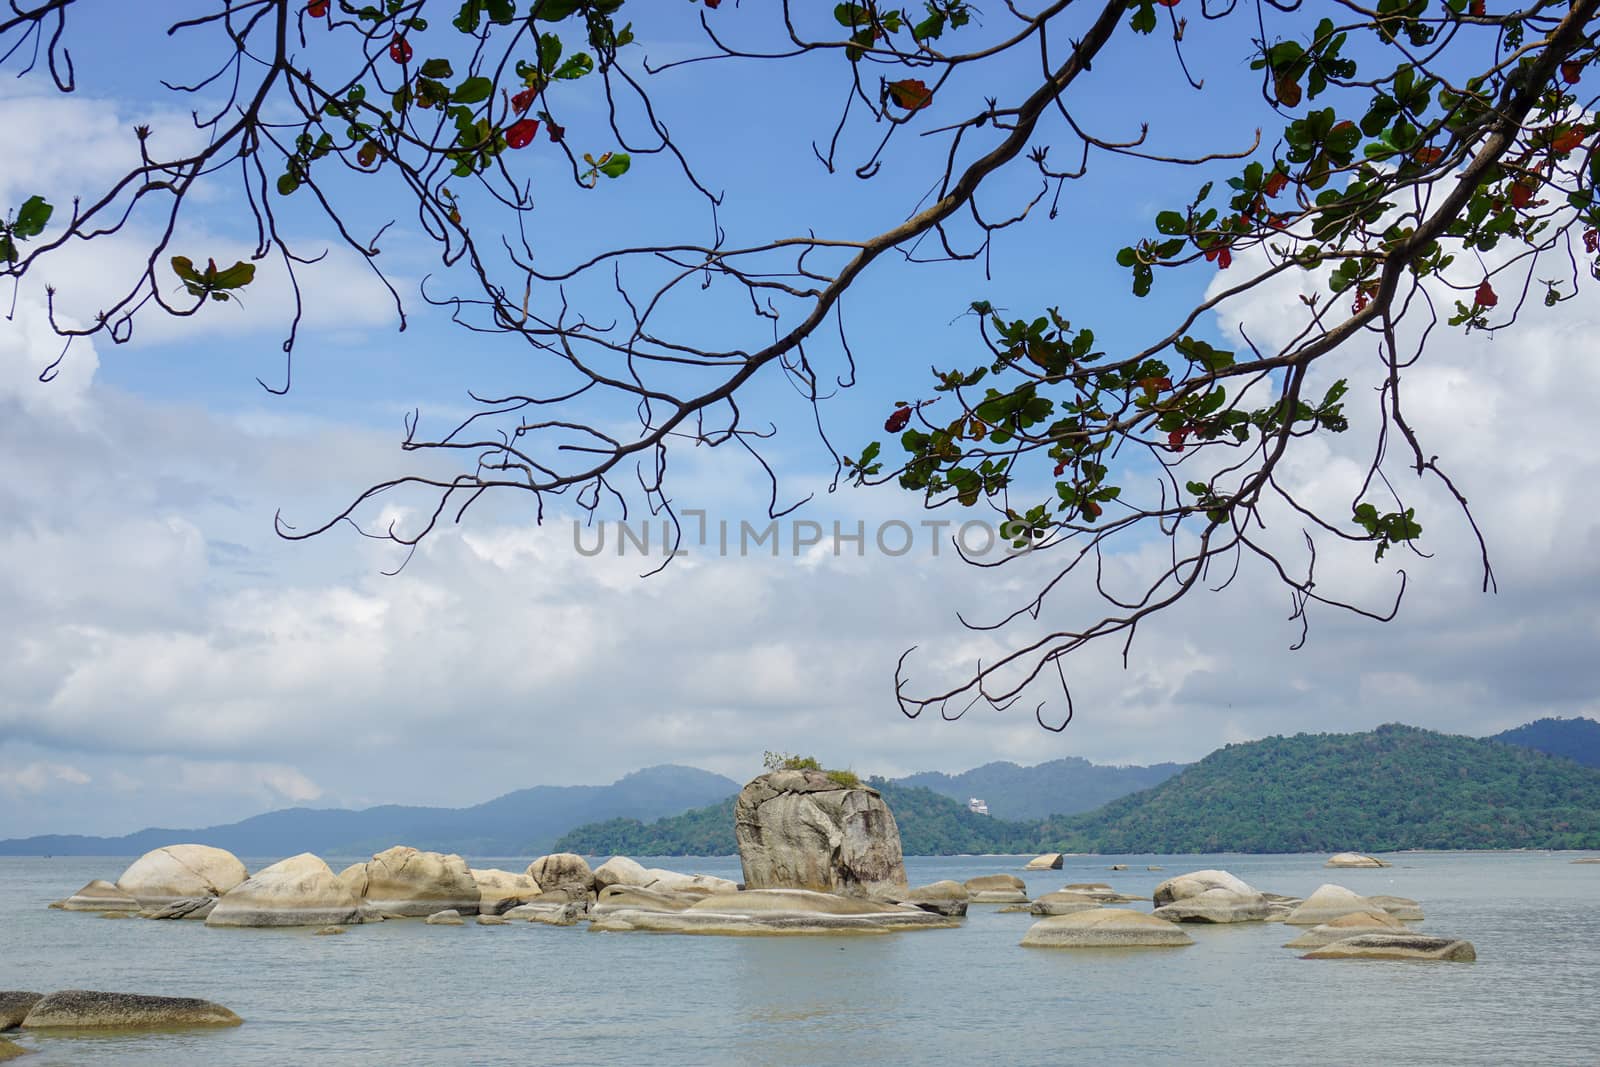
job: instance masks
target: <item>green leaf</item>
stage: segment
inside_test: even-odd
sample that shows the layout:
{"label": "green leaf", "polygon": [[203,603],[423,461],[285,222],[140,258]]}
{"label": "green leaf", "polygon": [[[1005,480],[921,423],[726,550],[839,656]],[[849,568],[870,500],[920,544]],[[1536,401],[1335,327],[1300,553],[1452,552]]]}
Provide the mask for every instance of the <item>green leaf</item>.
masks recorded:
{"label": "green leaf", "polygon": [[572,56],[552,73],[554,79],[569,80],[581,77],[591,72],[594,68],[593,60],[587,53],[579,52]]}
{"label": "green leaf", "polygon": [[560,59],[563,49],[562,41],[554,34],[541,34],[538,40],[539,68],[543,73],[548,74],[554,70]]}
{"label": "green leaf", "polygon": [[43,230],[53,212],[53,207],[40,196],[34,195],[24,202],[18,212],[12,231],[15,236],[21,238],[37,237]]}
{"label": "green leaf", "polygon": [[627,172],[631,164],[630,158],[627,154],[617,153],[604,158],[597,165],[597,170],[606,177],[614,179],[619,177]]}
{"label": "green leaf", "polygon": [[278,177],[276,185],[278,191],[281,195],[288,196],[297,190],[301,183],[299,178],[291,173],[286,173]]}
{"label": "green leaf", "polygon": [[466,79],[452,91],[451,98],[452,102],[460,104],[475,104],[488,99],[493,94],[493,84],[490,79],[479,76],[474,76]]}
{"label": "green leaf", "polygon": [[1156,217],[1155,224],[1158,232],[1169,236],[1183,234],[1187,228],[1187,221],[1183,215],[1175,211],[1167,210],[1159,213]]}
{"label": "green leaf", "polygon": [[453,77],[453,69],[451,63],[445,58],[434,58],[426,61],[421,65],[419,72],[421,76],[436,79]]}
{"label": "green leaf", "polygon": [[540,0],[534,14],[535,19],[553,22],[559,21],[578,11],[581,6],[581,0]]}

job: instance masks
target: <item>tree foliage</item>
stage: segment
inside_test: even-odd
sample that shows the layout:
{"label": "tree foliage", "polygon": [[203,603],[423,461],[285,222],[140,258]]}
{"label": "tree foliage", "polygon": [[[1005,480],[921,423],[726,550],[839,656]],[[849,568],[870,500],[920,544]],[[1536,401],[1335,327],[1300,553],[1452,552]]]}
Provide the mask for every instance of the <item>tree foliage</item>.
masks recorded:
{"label": "tree foliage", "polygon": [[[420,521],[367,530],[410,546],[490,493],[520,492],[591,514],[642,506],[675,520],[668,461],[683,446],[735,447],[772,475],[761,449],[771,429],[747,422],[739,402],[757,379],[785,378],[815,407],[856,378],[848,293],[881,262],[988,261],[1000,232],[1097,207],[1074,202],[1068,186],[1100,161],[1196,171],[1192,195],[1164,206],[1108,261],[1078,267],[1125,272],[1133,305],[1183,278],[1213,278],[1204,298],[1169,318],[1151,317],[1144,343],[1106,347],[1108,309],[1070,304],[1010,310],[1003,294],[972,293],[962,342],[888,414],[880,440],[855,430],[835,456],[836,482],[897,483],[931,508],[988,509],[1018,545],[1053,554],[1057,574],[984,630],[1051,619],[950,683],[914,686],[904,657],[895,688],[903,712],[959,715],[979,701],[1008,707],[1041,679],[1059,680],[1067,703],[1038,721],[1060,728],[1073,714],[1063,657],[1105,637],[1127,649],[1142,622],[1210,582],[1225,585],[1248,564],[1283,583],[1303,628],[1312,605],[1335,605],[1386,620],[1400,601],[1368,607],[1317,583],[1318,545],[1356,543],[1381,560],[1415,548],[1435,519],[1408,502],[1398,472],[1433,478],[1466,509],[1466,497],[1408,420],[1405,387],[1436,329],[1502,330],[1532,308],[1572,301],[1600,268],[1595,105],[1596,0],[1383,0],[1372,6],[1337,0],[1308,12],[1278,0],[1052,0],[980,10],[964,0],[852,0],[834,5],[679,3],[702,53],[652,65],[624,0],[216,0],[172,27],[174,66],[216,47],[209,73],[168,86],[193,100],[201,148],[162,154],[145,127],[133,132],[138,162],[101,191],[64,205],[47,189],[0,209],[0,276],[22,283],[69,245],[100,241],[138,220],[157,236],[118,294],[82,325],[51,314],[61,335],[127,341],[142,315],[197,316],[250,290],[257,262],[275,259],[293,280],[317,254],[285,236],[284,212],[311,219],[389,285],[403,329],[407,302],[380,267],[381,238],[393,220],[367,224],[366,206],[400,198],[440,257],[440,275],[420,294],[467,329],[529,352],[528,380],[440,434],[408,419],[402,449],[460,460],[456,473],[408,472],[357,493],[348,508],[284,537],[311,537],[346,521],[371,524],[393,498],[421,499]],[[718,64],[731,91],[759,92],[774,68],[826,69],[846,103],[809,130],[820,171],[873,180],[910,139],[939,146],[942,162],[897,215],[857,232],[830,216],[781,235],[725,231],[715,161],[690,159],[655,106],[655,89],[695,64]],[[1085,78],[1113,41],[1132,36],[1139,69],[1170,62],[1203,92],[1185,36],[1214,21],[1251,61],[1272,126],[1251,132],[1219,113],[1214,146],[1199,155],[1167,151],[1149,135],[1098,131],[1080,119]],[[536,203],[526,159],[553,157],[603,220],[606,189],[641,182],[696,197],[676,239],[600,247],[547,266],[537,234],[563,222]],[[1376,353],[1378,421],[1368,476],[1345,508],[1304,500],[1280,469],[1310,441],[1348,431],[1353,373]],[[94,0],[31,0],[0,15],[0,67],[75,89],[69,26]],[[1304,275],[1317,293],[1282,311],[1296,326],[1276,345],[1208,336],[1208,317],[1267,285]],[[229,267],[173,243],[204,186],[254,226],[254,250]],[[1109,587],[1100,571],[1108,543],[1170,545],[1131,590]],[[306,294],[295,281],[284,341],[286,391]],[[1101,600],[1092,607],[1071,582],[1081,571]],[[775,475],[768,511],[786,512]],[[1266,531],[1293,530],[1293,550]],[[997,87],[976,105],[970,85]],[[1494,582],[1482,537],[1484,588]]]}

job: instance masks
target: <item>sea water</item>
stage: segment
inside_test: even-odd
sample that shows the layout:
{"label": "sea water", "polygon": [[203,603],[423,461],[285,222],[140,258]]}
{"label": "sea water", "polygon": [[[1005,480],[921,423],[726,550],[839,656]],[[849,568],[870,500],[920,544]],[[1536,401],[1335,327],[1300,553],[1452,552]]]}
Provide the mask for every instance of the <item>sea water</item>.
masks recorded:
{"label": "sea water", "polygon": [[[1308,961],[1281,945],[1300,931],[1282,924],[1187,925],[1196,943],[1185,948],[1104,950],[1024,949],[1017,944],[1035,917],[975,904],[960,928],[853,937],[725,937],[612,933],[534,925],[430,927],[415,919],[351,927],[344,936],[320,937],[307,930],[210,929],[198,921],[110,920],[46,908],[93,878],[114,879],[132,858],[0,858],[0,989],[92,989],[209,998],[246,1019],[237,1029],[107,1036],[6,1035],[35,1052],[19,1064],[456,1064],[591,1065],[676,1064],[832,1065],[1011,1064],[1600,1064],[1600,865],[1574,865],[1565,853],[1423,853],[1394,855],[1386,869],[1324,869],[1322,855],[1069,857],[1063,870],[1022,872],[1020,857],[909,857],[912,884],[1002,872],[1021,875],[1034,896],[1072,882],[1101,882],[1144,897],[1163,879],[1193,869],[1224,868],[1264,891],[1303,896],[1325,882],[1420,900],[1427,916],[1420,932],[1472,940],[1478,962]],[[738,879],[736,858],[646,862]],[[472,857],[472,865],[521,870],[531,858]],[[277,857],[246,860],[253,871]]]}

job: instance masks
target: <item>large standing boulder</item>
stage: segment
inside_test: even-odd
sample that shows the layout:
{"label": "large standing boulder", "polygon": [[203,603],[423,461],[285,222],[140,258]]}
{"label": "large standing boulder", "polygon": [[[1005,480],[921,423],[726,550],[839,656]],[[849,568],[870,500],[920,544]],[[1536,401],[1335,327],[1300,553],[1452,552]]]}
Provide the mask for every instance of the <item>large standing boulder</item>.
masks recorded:
{"label": "large standing boulder", "polygon": [[1020,944],[1027,947],[1076,948],[1181,946],[1193,944],[1192,938],[1175,924],[1146,914],[1125,909],[1100,908],[1041,919],[1030,927]]}
{"label": "large standing boulder", "polygon": [[67,990],[47,995],[34,1005],[22,1023],[23,1029],[162,1029],[182,1027],[212,1027],[239,1026],[243,1020],[224,1006],[200,999],[80,990]]}
{"label": "large standing boulder", "polygon": [[468,869],[479,890],[479,915],[499,915],[511,908],[526,902],[540,895],[542,890],[538,882],[527,875],[496,869]]}
{"label": "large standing boulder", "polygon": [[22,991],[0,991],[0,1032],[19,1026],[28,1013],[43,995],[38,993]]}
{"label": "large standing boulder", "polygon": [[1041,854],[1028,862],[1025,866],[1024,870],[1058,870],[1063,867],[1064,855],[1058,852]]}
{"label": "large standing boulder", "polygon": [[356,895],[384,914],[406,917],[425,917],[441,910],[455,910],[462,914],[477,914],[480,900],[478,885],[464,859],[460,855],[421,851],[407,846],[396,846],[376,854],[358,871],[346,870],[340,877]]}
{"label": "large standing boulder", "polygon": [[366,910],[361,899],[315,855],[304,853],[269,866],[238,885],[221,898],[205,920],[209,927],[259,927],[344,925],[364,922]]}
{"label": "large standing boulder", "polygon": [[112,911],[138,911],[142,907],[137,899],[114,884],[101,879],[94,879],[71,896],[58,903],[62,910],[103,912]]}
{"label": "large standing boulder", "polygon": [[248,872],[242,862],[228,850],[197,844],[176,844],[147,852],[126,869],[116,882],[119,889],[137,898],[143,906],[160,906],[184,899],[204,897],[220,897],[248,878]]}
{"label": "large standing boulder", "polygon": [[559,853],[541,856],[528,866],[526,873],[540,885],[544,894],[548,895],[564,893],[573,901],[586,901],[591,893],[595,891],[595,877],[587,862],[580,856],[570,853]]}
{"label": "large standing boulder", "polygon": [[847,787],[821,771],[779,770],[755,778],[740,791],[735,808],[735,830],[745,882],[749,889],[793,888],[860,896],[905,894],[908,890],[899,831],[893,815],[876,790],[860,785]]}

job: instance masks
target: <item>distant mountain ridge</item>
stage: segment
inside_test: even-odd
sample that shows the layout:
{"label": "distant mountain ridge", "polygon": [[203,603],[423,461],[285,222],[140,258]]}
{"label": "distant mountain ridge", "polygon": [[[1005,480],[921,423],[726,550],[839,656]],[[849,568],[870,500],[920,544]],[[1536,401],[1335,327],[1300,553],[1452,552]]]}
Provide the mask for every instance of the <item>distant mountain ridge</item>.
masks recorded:
{"label": "distant mountain ridge", "polygon": [[1522,746],[1569,759],[1588,767],[1600,768],[1600,723],[1593,719],[1581,717],[1570,719],[1552,717],[1537,720],[1492,736],[1491,740]]}
{"label": "distant mountain ridge", "polygon": [[215,845],[243,856],[284,856],[306,851],[338,855],[364,855],[398,844],[469,855],[537,855],[548,851],[557,837],[581,823],[620,817],[654,819],[717,801],[740,788],[732,779],[692,767],[663,765],[636,771],[607,786],[541,786],[515,791],[478,805],[460,809],[388,805],[359,810],[294,808],[269,812],[231,824],[193,829],[152,828],[119,837],[48,835],[0,841],[0,855],[134,855],[178,841]]}
{"label": "distant mountain ridge", "polygon": [[1158,787],[1119,799],[1094,812],[1047,821],[1044,838],[1059,850],[1103,853],[1388,851],[1410,849],[1600,848],[1600,771],[1560,757],[1491,739],[1449,735],[1393,723],[1365,733],[1280,736],[1225,746]]}
{"label": "distant mountain ridge", "polygon": [[954,776],[935,771],[918,773],[892,780],[898,785],[924,788],[962,802],[974,797],[984,799],[993,817],[1014,820],[1037,820],[1052,815],[1086,812],[1125,795],[1155,786],[1181,772],[1188,764],[1165,763],[1148,766],[1100,766],[1078,757],[1066,757],[1027,767],[1011,762],[992,762]]}

